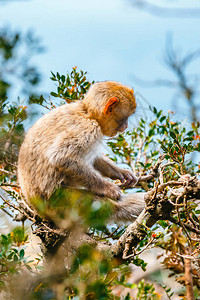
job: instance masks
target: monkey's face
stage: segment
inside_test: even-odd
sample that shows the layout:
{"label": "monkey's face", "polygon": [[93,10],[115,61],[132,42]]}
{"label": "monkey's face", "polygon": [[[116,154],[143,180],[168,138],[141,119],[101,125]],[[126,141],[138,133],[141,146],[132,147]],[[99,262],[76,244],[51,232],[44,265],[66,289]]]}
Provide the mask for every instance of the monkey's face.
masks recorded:
{"label": "monkey's face", "polygon": [[120,133],[124,132],[127,129],[128,125],[128,118],[135,112],[133,111],[124,112],[121,110],[117,112],[113,110],[113,111],[110,115],[105,118],[104,117],[104,121],[101,126],[102,132],[105,136],[113,137]]}
{"label": "monkey's face", "polygon": [[128,118],[135,112],[136,106],[136,102],[133,89],[131,89],[119,83],[110,81],[95,83],[90,89],[86,96],[83,100],[84,105],[90,117],[95,119],[99,124],[101,128],[102,134],[111,137],[115,136],[119,132],[123,132],[127,128],[128,124]]}

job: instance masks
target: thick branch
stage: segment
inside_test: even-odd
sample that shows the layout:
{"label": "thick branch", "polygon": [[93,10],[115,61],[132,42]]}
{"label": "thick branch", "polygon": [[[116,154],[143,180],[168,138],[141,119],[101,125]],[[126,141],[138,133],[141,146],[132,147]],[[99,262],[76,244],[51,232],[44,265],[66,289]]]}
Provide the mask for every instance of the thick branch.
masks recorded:
{"label": "thick branch", "polygon": [[[124,259],[128,258],[126,257],[131,254],[130,252],[132,248],[136,246],[144,237],[146,233],[145,232],[142,226],[142,223],[146,223],[146,225],[150,227],[154,225],[157,220],[157,219],[153,218],[146,210],[143,210],[143,211],[140,215],[136,220],[135,222],[128,226],[125,232],[116,243],[115,243],[111,246],[109,251],[112,257],[119,257]],[[127,248],[126,250],[126,246],[127,244]]]}
{"label": "thick branch", "polygon": [[185,278],[186,292],[187,298],[188,300],[192,300],[196,299],[194,297],[193,286],[192,269],[191,263],[191,259],[186,258],[184,259],[185,265]]}
{"label": "thick branch", "polygon": [[[174,209],[175,203],[171,199],[166,197],[162,194],[167,186],[182,186],[187,184],[187,188],[185,190],[185,195],[189,196],[193,195],[199,198],[200,194],[200,182],[194,177],[188,177],[188,181],[171,181],[167,183],[162,184],[156,187],[147,193],[145,197],[146,203],[146,207],[136,220],[135,222],[128,226],[125,232],[116,243],[111,246],[109,250],[111,257],[121,257],[124,259],[128,259],[133,257],[133,248],[137,246],[139,242],[143,239],[146,233],[143,227],[143,224],[148,227],[152,227],[158,220],[170,220],[177,224],[176,219],[172,219],[171,213]],[[196,229],[187,224],[184,224],[185,227],[199,234],[199,229]],[[174,199],[174,195],[172,193],[171,198]]]}

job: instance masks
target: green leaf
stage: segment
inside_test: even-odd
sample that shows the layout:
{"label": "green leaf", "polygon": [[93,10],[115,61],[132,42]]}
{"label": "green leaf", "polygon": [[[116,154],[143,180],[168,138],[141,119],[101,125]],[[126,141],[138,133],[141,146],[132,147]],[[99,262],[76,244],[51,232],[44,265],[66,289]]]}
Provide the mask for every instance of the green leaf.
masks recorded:
{"label": "green leaf", "polygon": [[159,118],[161,116],[162,112],[162,110],[160,110],[157,114],[157,118]]}
{"label": "green leaf", "polygon": [[50,94],[55,97],[59,97],[59,95],[54,92],[51,92]]}
{"label": "green leaf", "polygon": [[25,266],[30,272],[32,269],[29,265],[25,264]]}
{"label": "green leaf", "polygon": [[193,141],[195,139],[192,137],[187,137],[182,140],[184,141]]}
{"label": "green leaf", "polygon": [[68,74],[66,82],[66,86],[69,86],[70,84],[70,78]]}
{"label": "green leaf", "polygon": [[168,132],[170,133],[170,135],[173,139],[177,139],[176,134],[172,131]]}
{"label": "green leaf", "polygon": [[157,110],[156,107],[153,107],[153,110],[154,114],[157,114]]}
{"label": "green leaf", "polygon": [[14,256],[14,261],[18,261],[18,257],[15,253]]}
{"label": "green leaf", "polygon": [[174,131],[178,136],[179,134],[179,132],[175,127]]}
{"label": "green leaf", "polygon": [[11,260],[13,255],[14,255],[14,252],[12,252],[8,255],[7,259],[8,257],[8,260]]}
{"label": "green leaf", "polygon": [[125,300],[130,300],[131,298],[129,292],[124,299]]}
{"label": "green leaf", "polygon": [[60,74],[57,72],[56,76],[58,79],[59,81],[60,79]]}
{"label": "green leaf", "polygon": [[186,134],[189,136],[193,136],[194,135],[194,131],[192,131],[194,130],[190,131]]}
{"label": "green leaf", "polygon": [[39,270],[43,270],[45,268],[42,266],[36,265],[35,268],[37,268]]}
{"label": "green leaf", "polygon": [[163,122],[166,118],[166,116],[162,116],[160,119],[160,122]]}
{"label": "green leaf", "polygon": [[15,115],[17,112],[17,108],[15,106],[11,106],[8,110],[8,111],[11,115]]}
{"label": "green leaf", "polygon": [[56,89],[58,90],[58,94],[60,94],[64,91],[63,90],[60,86]]}
{"label": "green leaf", "polygon": [[53,77],[51,77],[49,78],[53,81],[57,81],[57,79]]}
{"label": "green leaf", "polygon": [[56,77],[54,73],[51,71],[52,76],[55,78]]}
{"label": "green leaf", "polygon": [[62,83],[66,82],[65,81],[65,76],[63,75],[62,74],[61,79]]}
{"label": "green leaf", "polygon": [[165,151],[163,152],[168,152],[168,150],[162,143],[161,148]]}
{"label": "green leaf", "polygon": [[25,253],[23,248],[22,250],[21,248],[19,255],[20,259],[23,259]]}

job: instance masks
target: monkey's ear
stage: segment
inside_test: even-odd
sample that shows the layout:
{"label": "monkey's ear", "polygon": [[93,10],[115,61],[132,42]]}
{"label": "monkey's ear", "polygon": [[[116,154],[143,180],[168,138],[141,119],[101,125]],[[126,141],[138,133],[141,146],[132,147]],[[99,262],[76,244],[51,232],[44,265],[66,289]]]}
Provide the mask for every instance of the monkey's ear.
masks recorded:
{"label": "monkey's ear", "polygon": [[106,115],[112,114],[111,113],[114,107],[115,108],[119,102],[119,99],[116,97],[111,97],[108,101],[104,108],[103,113]]}

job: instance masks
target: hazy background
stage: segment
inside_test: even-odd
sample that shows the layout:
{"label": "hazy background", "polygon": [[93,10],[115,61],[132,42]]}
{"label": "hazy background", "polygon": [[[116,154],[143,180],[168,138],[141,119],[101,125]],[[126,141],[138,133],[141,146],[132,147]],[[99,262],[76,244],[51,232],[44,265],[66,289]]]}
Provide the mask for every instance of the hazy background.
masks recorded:
{"label": "hazy background", "polygon": [[[115,80],[131,86],[153,105],[166,111],[174,108],[174,104],[178,104],[176,108],[183,118],[188,114],[188,107],[185,101],[177,102],[179,97],[173,97],[176,90],[163,87],[156,87],[152,88],[141,85],[133,78],[133,74],[144,80],[165,79],[175,80],[174,76],[164,63],[167,36],[172,35],[174,47],[178,54],[182,55],[200,49],[200,15],[191,17],[162,15],[138,9],[133,5],[134,1],[128,0],[72,0],[53,0],[5,1],[0,0],[0,26],[24,32],[31,29],[40,39],[45,48],[45,52],[34,57],[34,63],[42,73],[42,80],[38,90],[44,94],[56,89],[50,79],[50,71],[66,74],[74,66],[88,72],[89,79],[97,81],[108,80]],[[150,1],[163,7],[194,8],[200,8],[200,1],[174,1]],[[200,69],[200,60],[196,59],[188,68],[188,72],[192,74],[198,74]],[[18,86],[16,85],[13,92],[17,97]]]}

